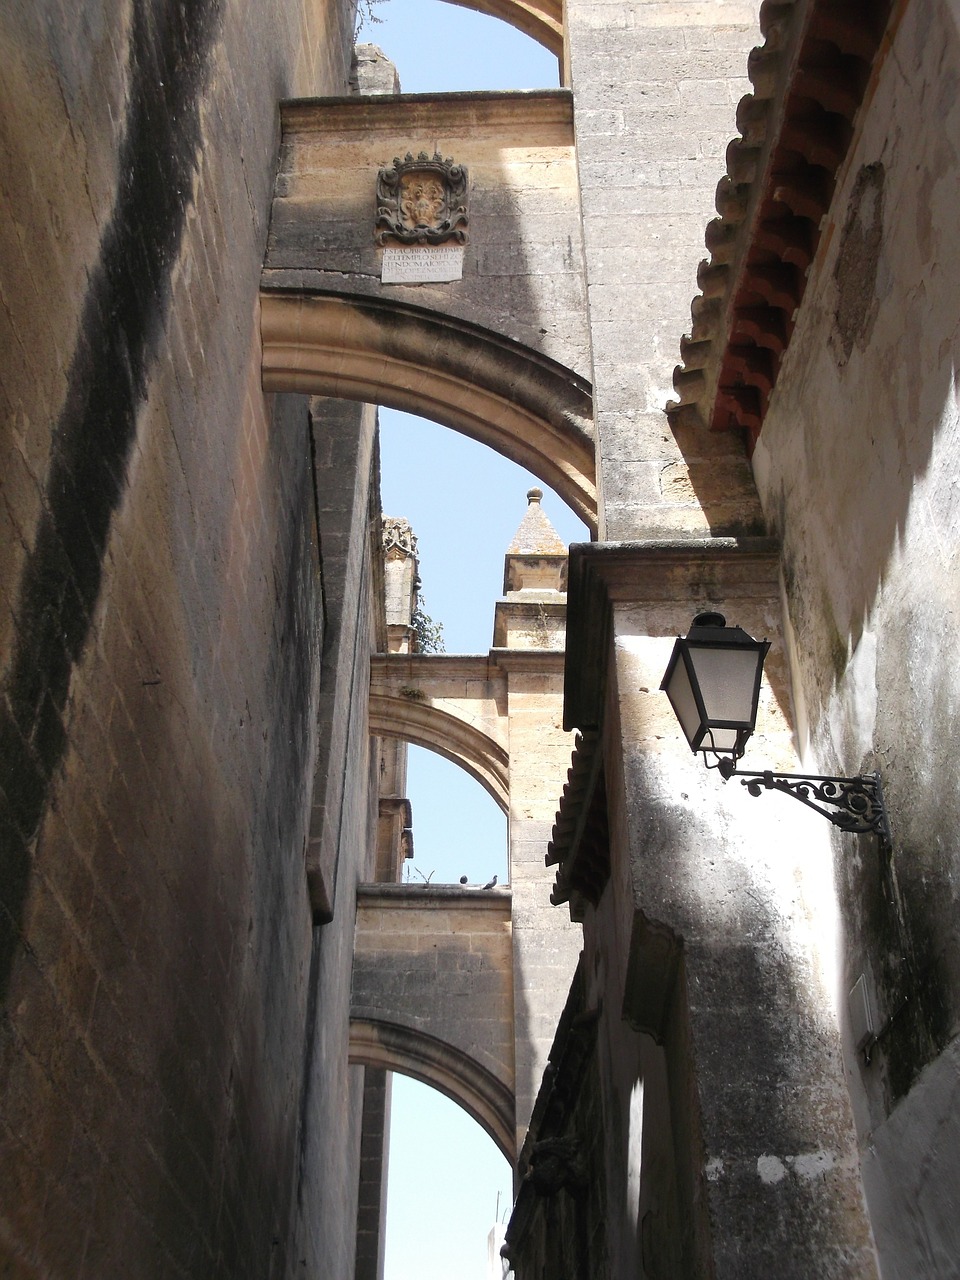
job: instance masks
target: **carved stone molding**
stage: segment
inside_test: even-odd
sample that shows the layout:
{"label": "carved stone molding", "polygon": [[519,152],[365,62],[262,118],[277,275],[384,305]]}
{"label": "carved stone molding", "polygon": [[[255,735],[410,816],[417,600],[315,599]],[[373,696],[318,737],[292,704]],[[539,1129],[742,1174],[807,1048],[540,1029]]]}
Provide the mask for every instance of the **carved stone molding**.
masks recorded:
{"label": "carved stone molding", "polygon": [[381,246],[393,243],[404,245],[440,245],[448,242],[465,243],[467,222],[467,169],[437,152],[431,157],[423,150],[415,157],[409,151],[404,158],[395,157],[391,165],[380,169],[377,181],[377,206],[375,240]]}
{"label": "carved stone molding", "polygon": [[437,1089],[460,1104],[490,1136],[508,1161],[513,1162],[516,1153],[513,1081],[498,1078],[463,1050],[421,1030],[385,1021],[352,1016],[350,1022],[349,1063],[398,1071]]}
{"label": "carved stone molding", "polygon": [[610,875],[609,839],[606,797],[600,737],[596,729],[577,734],[575,746],[545,860],[547,866],[559,864],[550,900],[555,906],[568,902],[571,919],[583,922],[586,902],[596,906]]}
{"label": "carved stone molding", "polygon": [[394,550],[405,556],[416,555],[417,551],[417,537],[413,532],[409,522],[404,519],[384,516],[382,539],[385,553]]}
{"label": "carved stone molding", "polygon": [[597,510],[591,388],[587,382],[560,364],[492,331],[398,301],[319,294],[295,294],[265,289],[261,293],[262,379],[264,390],[296,392],[376,403],[426,416],[484,443],[530,470],[556,491],[592,530],[596,528]]}

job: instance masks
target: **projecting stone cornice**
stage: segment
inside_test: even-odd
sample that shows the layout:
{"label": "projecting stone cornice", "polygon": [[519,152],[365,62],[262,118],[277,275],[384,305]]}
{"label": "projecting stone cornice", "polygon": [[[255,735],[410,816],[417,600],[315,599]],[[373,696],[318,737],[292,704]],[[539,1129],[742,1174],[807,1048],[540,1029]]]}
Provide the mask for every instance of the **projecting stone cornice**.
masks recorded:
{"label": "projecting stone cornice", "polygon": [[[464,129],[516,127],[527,132],[545,125],[559,128],[558,140],[573,143],[573,96],[568,89],[485,91],[350,96],[284,100],[280,105],[282,132],[325,134],[342,140],[345,133],[367,134],[392,125],[401,111],[404,127],[412,132],[422,129],[437,129],[439,122],[446,133]],[[482,11],[486,5],[471,4],[462,6]]]}
{"label": "projecting stone cornice", "polygon": [[521,649],[501,648],[491,648],[490,655],[491,661],[504,673],[517,672],[528,674],[549,674],[562,673],[565,665],[565,654],[564,650]]}
{"label": "projecting stone cornice", "polygon": [[727,147],[727,174],[717,185],[717,218],[707,225],[705,241],[711,256],[700,264],[690,334],[681,340],[681,362],[673,374],[678,400],[668,405],[668,415],[676,425],[743,429],[752,443],[757,440],[791,335],[840,170],[849,152],[861,103],[868,92],[874,66],[882,52],[894,0],[765,0],[759,15],[765,43],[751,52],[747,70],[755,91],[741,100],[736,114],[740,134]]}
{"label": "projecting stone cornice", "polygon": [[679,602],[689,601],[690,617],[712,602],[725,600],[776,599],[779,593],[779,542],[772,537],[573,544],[570,549],[564,701],[564,729],[597,730],[602,724],[606,678],[612,638],[612,614],[615,606],[664,604],[674,610]]}
{"label": "projecting stone cornice", "polygon": [[602,750],[599,733],[589,730],[576,735],[575,745],[545,859],[546,865],[558,867],[550,901],[555,905],[569,903],[571,919],[581,921],[585,918],[584,902],[597,905],[610,873],[609,836]]}

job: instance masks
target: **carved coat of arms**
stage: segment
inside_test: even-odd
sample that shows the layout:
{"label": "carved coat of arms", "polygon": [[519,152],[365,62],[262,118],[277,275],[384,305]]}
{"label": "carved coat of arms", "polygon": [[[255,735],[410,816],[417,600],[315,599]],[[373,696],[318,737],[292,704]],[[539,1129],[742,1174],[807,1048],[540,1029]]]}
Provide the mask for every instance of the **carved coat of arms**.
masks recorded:
{"label": "carved coat of arms", "polygon": [[377,182],[377,211],[375,241],[379,246],[391,243],[437,245],[450,241],[462,244],[466,241],[467,212],[466,203],[467,172],[465,167],[437,153],[432,157],[422,151],[415,158],[410,152],[402,159],[394,158],[392,165],[380,169]]}

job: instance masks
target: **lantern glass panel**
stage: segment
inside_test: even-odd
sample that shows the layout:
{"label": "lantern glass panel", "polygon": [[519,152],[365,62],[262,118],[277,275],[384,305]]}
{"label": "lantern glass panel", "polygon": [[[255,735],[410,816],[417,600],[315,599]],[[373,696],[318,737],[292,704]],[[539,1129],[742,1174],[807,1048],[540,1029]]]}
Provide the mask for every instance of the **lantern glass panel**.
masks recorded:
{"label": "lantern glass panel", "polygon": [[728,753],[741,754],[739,738],[742,731],[735,729],[714,727],[707,729],[703,736],[699,749],[705,751],[711,750],[721,753]]}
{"label": "lantern glass panel", "polygon": [[695,741],[701,727],[700,714],[692,688],[686,664],[682,655],[677,655],[666,691],[688,743],[696,750]]}
{"label": "lantern glass panel", "polygon": [[[757,648],[706,647],[690,644],[689,653],[699,685],[708,724],[732,724],[752,730],[758,685],[758,674],[763,655]],[[714,740],[716,746],[720,746],[719,737],[715,731]],[[731,747],[735,742],[736,733],[732,731]]]}

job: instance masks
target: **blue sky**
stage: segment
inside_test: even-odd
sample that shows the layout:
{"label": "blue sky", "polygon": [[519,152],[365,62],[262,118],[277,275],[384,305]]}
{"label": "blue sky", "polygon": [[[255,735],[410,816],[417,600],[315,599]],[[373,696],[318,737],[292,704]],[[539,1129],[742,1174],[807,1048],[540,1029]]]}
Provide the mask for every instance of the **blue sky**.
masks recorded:
{"label": "blue sky", "polygon": [[[486,652],[491,645],[494,602],[502,594],[503,556],[525,512],[527,489],[542,483],[519,467],[442,427],[390,410],[381,410],[382,490],[384,512],[409,519],[418,537],[425,610],[442,624],[447,652]],[[459,1107],[432,1089],[395,1075],[389,1168],[385,1280],[486,1280],[486,1237],[497,1216],[505,1221],[512,1201],[511,1170],[490,1139]],[[363,26],[358,40],[377,44],[397,66],[404,93],[557,87],[557,58],[504,23],[439,0],[379,0],[372,11],[384,21]],[[416,857],[410,872],[453,883],[464,873],[481,884],[495,872],[506,880],[506,821],[496,805],[472,778],[436,754],[411,748],[408,791],[413,807]],[[588,538],[584,525],[547,489],[542,506],[566,543]]]}
{"label": "blue sky", "polygon": [[442,0],[375,0],[369,5],[360,5],[380,21],[364,22],[357,41],[377,44],[397,67],[404,93],[480,90],[554,88],[560,83],[557,57],[504,23]]}
{"label": "blue sky", "polygon": [[[542,506],[565,542],[588,540],[586,527],[557,496],[530,473],[483,446],[448,429],[398,411],[381,408],[382,498],[384,513],[409,519],[418,538],[423,606],[434,620],[441,623],[447,653],[487,653],[492,643],[494,605],[503,588],[504,555],[527,509],[527,490],[536,485],[544,491]],[[464,771],[432,752],[411,747],[407,793],[413,805],[415,858],[407,870],[415,882],[432,875],[432,883],[456,883],[464,873],[473,882],[485,883],[495,872],[503,883],[507,878],[505,817],[487,793]]]}

